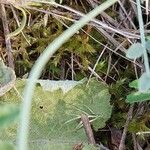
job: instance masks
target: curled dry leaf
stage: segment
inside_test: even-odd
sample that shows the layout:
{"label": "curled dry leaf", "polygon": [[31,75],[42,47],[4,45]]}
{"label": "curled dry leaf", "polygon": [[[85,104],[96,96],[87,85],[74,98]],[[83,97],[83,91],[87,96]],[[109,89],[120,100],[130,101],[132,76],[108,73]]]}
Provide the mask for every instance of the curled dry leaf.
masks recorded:
{"label": "curled dry leaf", "polygon": [[8,67],[3,63],[2,59],[0,59],[0,96],[4,95],[4,94],[10,90],[14,85],[15,84],[16,76],[14,70]]}

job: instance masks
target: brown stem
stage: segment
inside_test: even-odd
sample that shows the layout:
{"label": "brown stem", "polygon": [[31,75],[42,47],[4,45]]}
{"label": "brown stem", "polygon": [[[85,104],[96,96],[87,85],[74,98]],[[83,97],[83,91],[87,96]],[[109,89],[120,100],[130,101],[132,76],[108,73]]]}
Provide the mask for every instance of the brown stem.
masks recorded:
{"label": "brown stem", "polygon": [[96,144],[93,133],[90,122],[89,123],[89,119],[87,115],[83,114],[81,116],[81,120],[83,124],[84,129],[88,138],[88,142],[91,144],[95,145]]}
{"label": "brown stem", "polygon": [[119,147],[119,150],[124,150],[125,146],[125,141],[128,127],[129,123],[132,118],[132,114],[134,106],[132,105],[131,105],[129,110],[128,113],[127,119],[125,124],[122,136]]}
{"label": "brown stem", "polygon": [[11,42],[9,37],[6,36],[10,33],[9,31],[8,22],[6,14],[5,5],[3,4],[1,4],[1,14],[3,25],[4,33],[5,37],[6,51],[7,49],[6,53],[7,51],[8,62],[9,68],[10,66],[13,70],[14,68],[14,58],[12,52]]}

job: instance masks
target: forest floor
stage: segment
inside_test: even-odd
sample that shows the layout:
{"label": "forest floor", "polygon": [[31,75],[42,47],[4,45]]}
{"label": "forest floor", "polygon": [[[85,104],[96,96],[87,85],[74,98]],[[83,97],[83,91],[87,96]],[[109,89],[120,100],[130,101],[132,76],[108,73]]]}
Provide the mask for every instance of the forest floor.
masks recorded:
{"label": "forest floor", "polygon": [[[127,49],[134,43],[140,41],[140,35],[136,2],[133,0],[120,0],[99,15],[80,30],[62,46],[51,58],[42,72],[40,79],[59,80],[76,80],[78,81],[86,77],[87,79],[94,77],[98,80],[105,83],[109,86],[109,91],[111,95],[110,103],[113,107],[110,119],[106,122],[106,126],[97,131],[93,131],[96,143],[104,145],[104,149],[117,150],[133,150],[146,150],[150,149],[150,138],[149,134],[150,120],[150,116],[149,101],[130,104],[126,100],[127,96],[134,90],[129,85],[133,80],[138,79],[144,70],[143,59],[139,59],[133,60],[126,57]],[[48,2],[37,2],[25,1],[25,3],[21,3],[21,1],[9,0],[4,1],[0,0],[1,14],[0,39],[0,56],[3,60],[5,64],[14,70],[17,78],[23,78],[27,77],[36,60],[49,44],[83,16],[102,3],[100,0],[63,0],[55,5],[48,4]],[[147,10],[145,3],[141,4],[142,8],[145,36],[148,38],[150,31],[150,15],[147,14]],[[144,134],[144,132],[148,132],[148,134]]]}

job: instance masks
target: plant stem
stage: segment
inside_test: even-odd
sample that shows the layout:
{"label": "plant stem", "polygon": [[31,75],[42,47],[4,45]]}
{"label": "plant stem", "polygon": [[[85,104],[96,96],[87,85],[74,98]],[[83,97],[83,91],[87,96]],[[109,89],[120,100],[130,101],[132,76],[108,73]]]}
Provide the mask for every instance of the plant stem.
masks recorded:
{"label": "plant stem", "polygon": [[142,13],[141,9],[140,0],[136,0],[137,4],[138,15],[138,19],[139,23],[140,31],[141,42],[144,49],[144,60],[145,70],[148,75],[150,75],[150,71],[148,57],[146,47],[145,36],[144,31],[144,27]]}

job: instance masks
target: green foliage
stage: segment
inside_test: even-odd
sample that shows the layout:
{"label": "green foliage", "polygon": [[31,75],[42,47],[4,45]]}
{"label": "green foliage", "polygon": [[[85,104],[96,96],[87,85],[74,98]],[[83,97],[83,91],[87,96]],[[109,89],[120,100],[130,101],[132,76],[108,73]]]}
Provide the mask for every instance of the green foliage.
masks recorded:
{"label": "green foliage", "polygon": [[150,53],[150,40],[147,40],[146,43],[147,52]]}
{"label": "green foliage", "polygon": [[[149,49],[149,42],[147,42],[149,41],[145,42],[145,48],[144,48],[142,44],[140,43],[136,43],[132,45],[131,46],[128,50],[126,54],[126,58],[127,57],[131,59],[136,59],[142,56],[145,56],[144,54],[145,52],[146,51],[146,54],[147,56],[147,52],[145,49],[146,48],[147,49]],[[145,59],[145,65],[147,69],[146,72],[144,72],[141,76],[138,81],[138,88],[140,93],[141,91],[141,93],[149,90],[150,88],[150,84],[147,83],[150,83],[149,74],[148,69],[149,71],[149,65],[146,65],[148,62],[147,63],[148,59]]]}
{"label": "green foliage", "polygon": [[129,87],[132,88],[138,89],[138,80],[135,80],[129,83]]}
{"label": "green foliage", "polygon": [[94,53],[95,51],[93,47],[87,42],[85,42],[85,40],[79,35],[75,35],[65,43],[66,44],[62,46],[55,57],[53,61],[56,66],[58,65],[58,64],[62,58],[62,56],[63,56],[67,55],[66,56],[72,53],[75,55],[75,56],[80,58],[83,65],[83,66],[87,67],[88,63],[89,65],[88,55]]}
{"label": "green foliage", "polygon": [[0,57],[0,96],[4,95],[5,93],[11,89],[14,85],[14,84],[16,77],[14,72],[13,69],[10,68],[6,66],[5,65]]}
{"label": "green foliage", "polygon": [[143,54],[143,50],[144,52],[143,48],[144,49],[142,45],[140,44],[142,43],[136,43],[132,45],[131,45],[126,54],[126,58],[127,57],[131,59],[135,59],[141,57]]}
{"label": "green foliage", "polygon": [[108,66],[107,58],[105,56],[104,60],[101,60],[97,65],[95,71],[100,75],[104,74],[101,72],[107,72]]}
{"label": "green foliage", "polygon": [[[17,105],[9,104],[1,104],[0,107],[0,136],[1,134],[0,139],[1,139],[0,144],[0,150],[15,150],[15,148],[14,144],[10,143],[10,141],[6,141],[8,140],[7,139],[5,139],[5,135],[7,135],[2,133],[4,132],[10,132],[9,129],[10,127],[11,129],[13,125],[14,127],[15,120],[16,122],[19,116],[19,107]],[[14,130],[11,130],[11,133],[8,134],[12,134],[13,133],[12,131]],[[12,141],[13,142],[12,140],[11,143]]]}
{"label": "green foliage", "polygon": [[117,128],[122,128],[124,126],[126,119],[127,115],[125,111],[124,113],[120,111],[115,110],[112,112],[111,123],[112,125]]}
{"label": "green foliage", "polygon": [[148,91],[150,88],[150,78],[149,73],[148,75],[145,71],[145,73],[143,73],[139,79],[138,84],[140,93],[141,92]]}
{"label": "green foliage", "polygon": [[115,96],[115,99],[112,100],[115,101],[113,100],[119,101],[119,99],[125,97],[126,96],[125,93],[125,89],[123,87],[126,81],[126,79],[122,79],[118,80],[115,84],[114,82],[110,87],[110,91],[113,96]]}
{"label": "green foliage", "polygon": [[6,142],[0,141],[0,150],[15,150],[16,149],[14,145],[10,143]]}
{"label": "green foliage", "polygon": [[10,126],[18,117],[19,113],[19,107],[15,105],[9,104],[1,104],[0,107],[0,129],[3,128]]}
{"label": "green foliage", "polygon": [[[140,92],[139,91],[135,92],[130,93],[132,94],[127,95],[126,103],[127,102],[132,103],[145,101],[150,100],[150,91],[144,92]],[[137,90],[138,88],[138,80],[135,80],[133,81],[128,85],[132,88],[135,88]]]}
{"label": "green foliage", "polygon": [[[147,51],[145,50],[146,47],[147,50],[149,50],[149,40],[147,41],[145,41],[145,48],[143,46],[141,43],[136,43],[132,45],[131,45],[126,54],[126,58],[127,57],[131,59],[136,59],[143,56],[145,56],[144,54],[145,52],[146,51],[146,56],[147,55]],[[140,93],[141,91],[141,93],[149,90],[150,88],[150,84],[147,83],[150,83],[150,79],[149,75],[150,75],[148,71],[149,69],[149,65],[147,65],[146,64],[148,64],[148,59],[145,59],[145,57],[144,57],[145,61],[145,65],[146,67],[147,68],[146,72],[144,72],[141,76],[138,81],[138,88]]]}
{"label": "green foliage", "polygon": [[[37,58],[43,51],[49,43],[50,43],[61,34],[64,30],[64,26],[57,20],[52,17],[48,19],[47,27],[44,27],[43,20],[43,18],[41,18],[31,26],[24,29],[24,33],[26,37],[27,41],[26,41],[22,35],[20,35],[16,37],[14,37],[13,48],[15,51],[14,56],[17,61],[15,62],[17,67],[16,68],[16,72],[19,76],[24,74],[30,70],[32,68],[33,64]],[[66,64],[70,64],[71,53],[72,54],[73,54],[86,69],[89,64],[90,60],[90,58],[94,52],[95,54],[95,48],[92,46],[95,45],[91,43],[83,37],[82,33],[78,33],[80,34],[75,35],[66,42],[58,51],[53,57],[51,61],[49,62],[48,62],[47,66],[44,70],[45,73],[50,73],[53,75],[51,76],[56,76],[59,78],[60,73],[62,69],[57,67],[60,66],[62,60],[65,60]],[[69,26],[70,22],[64,22]],[[21,75],[20,72],[20,67],[21,69]],[[66,58],[68,59],[63,59]]]}
{"label": "green foliage", "polygon": [[150,128],[149,128],[146,126],[144,121],[140,120],[140,121],[137,119],[133,119],[129,124],[128,131],[134,133],[148,131],[150,131]]}
{"label": "green foliage", "polygon": [[[13,123],[18,119],[19,115],[19,107],[17,105],[11,104],[5,104],[1,102],[3,104],[0,104],[0,131],[4,131],[4,130],[8,129],[8,127],[12,126]],[[14,86],[16,77],[14,71],[10,68],[6,66],[5,65],[0,57],[0,97],[5,94]],[[0,150],[15,150],[15,147],[11,144],[7,142],[0,141]]]}
{"label": "green foliage", "polygon": [[[53,142],[46,140],[48,141],[44,140],[46,141],[43,141],[43,143],[39,143],[39,142],[38,140],[36,144],[36,141],[35,144],[32,144],[31,142],[30,146],[30,150],[44,150],[42,149],[47,150],[72,150],[75,144],[73,142],[72,145],[67,143],[59,143],[55,144],[55,142]],[[92,145],[88,144],[82,144],[83,148],[82,146],[82,150],[98,150],[97,148]]]}
{"label": "green foliage", "polygon": [[150,92],[147,93],[135,92],[133,93],[132,93],[128,95],[127,96],[126,102],[130,103],[131,104],[137,102],[141,102],[145,101],[150,100]]}
{"label": "green foliage", "polygon": [[[15,122],[19,115],[19,107],[17,105],[11,104],[0,104],[0,131],[2,131],[6,129],[11,126]],[[6,66],[5,65],[0,57],[0,97],[10,90],[14,86],[16,77],[14,71],[10,68]],[[14,150],[16,149],[12,145],[7,142],[0,141],[0,150]]]}
{"label": "green foliage", "polygon": [[[62,145],[62,150],[67,143],[68,150],[76,143],[82,142],[86,144],[86,137],[85,132],[80,121],[80,116],[83,112],[83,114],[87,114],[92,123],[95,130],[97,130],[105,126],[105,122],[110,118],[112,108],[109,103],[110,98],[110,94],[108,92],[107,86],[99,82],[92,78],[88,85],[85,79],[79,82],[73,81],[63,81],[58,81],[40,80],[36,82],[40,83],[36,87],[33,99],[32,109],[32,113],[30,127],[30,137],[29,144],[33,145],[31,146],[33,150],[39,147],[45,148],[45,149],[54,147],[56,148]],[[16,84],[16,88],[20,94],[20,96],[16,93],[13,89],[6,94],[1,98],[1,101],[20,103],[21,94],[24,88],[25,80],[18,80]],[[16,126],[11,127],[7,130],[1,131],[0,138],[4,140],[8,139],[13,141],[16,137]],[[36,141],[34,140],[39,139]]]}

